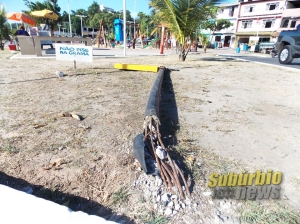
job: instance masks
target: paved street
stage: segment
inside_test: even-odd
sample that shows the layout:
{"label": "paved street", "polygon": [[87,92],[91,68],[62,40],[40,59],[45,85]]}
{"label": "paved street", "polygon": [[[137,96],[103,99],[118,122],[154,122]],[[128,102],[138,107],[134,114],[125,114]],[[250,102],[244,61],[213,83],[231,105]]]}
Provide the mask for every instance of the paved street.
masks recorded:
{"label": "paved street", "polygon": [[300,59],[298,58],[294,59],[292,63],[288,65],[284,65],[279,63],[278,57],[273,58],[269,55],[268,54],[266,55],[258,53],[246,53],[242,52],[238,54],[237,53],[224,50],[224,54],[223,52],[220,52],[219,56],[230,57],[238,58],[239,59],[246,60],[252,62],[256,62],[270,64],[274,65],[279,66],[297,69],[300,70]]}

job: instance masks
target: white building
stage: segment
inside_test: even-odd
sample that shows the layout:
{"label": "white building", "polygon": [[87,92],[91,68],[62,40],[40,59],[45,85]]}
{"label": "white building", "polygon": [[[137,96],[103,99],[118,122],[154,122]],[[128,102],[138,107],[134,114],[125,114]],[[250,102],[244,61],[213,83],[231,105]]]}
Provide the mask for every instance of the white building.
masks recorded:
{"label": "white building", "polygon": [[276,30],[278,31],[276,35],[274,36],[278,36],[279,32],[283,31],[281,30],[295,29],[300,23],[300,1],[298,0],[286,0],[285,3],[284,10],[282,14],[282,20],[280,24],[280,27]]}
{"label": "white building", "polygon": [[107,7],[106,7],[102,4],[99,5],[99,10],[101,11],[105,10],[109,12],[113,13],[116,11],[114,9]]}
{"label": "white building", "polygon": [[[250,46],[252,46],[259,42],[275,42],[276,40],[275,34],[276,34],[281,22],[282,16],[285,6],[285,0],[244,0],[246,1],[240,0],[240,5],[238,15],[236,30],[236,37],[238,42],[247,44]],[[236,40],[235,46],[237,46],[237,42]]]}
{"label": "white building", "polygon": [[238,13],[239,3],[235,2],[237,3],[233,3],[218,5],[220,8],[217,14],[217,19],[225,19],[231,22],[233,24],[229,28],[223,29],[214,33],[213,42],[215,43],[217,42],[222,44],[218,46],[227,47],[234,47],[235,39],[235,30],[237,21]]}

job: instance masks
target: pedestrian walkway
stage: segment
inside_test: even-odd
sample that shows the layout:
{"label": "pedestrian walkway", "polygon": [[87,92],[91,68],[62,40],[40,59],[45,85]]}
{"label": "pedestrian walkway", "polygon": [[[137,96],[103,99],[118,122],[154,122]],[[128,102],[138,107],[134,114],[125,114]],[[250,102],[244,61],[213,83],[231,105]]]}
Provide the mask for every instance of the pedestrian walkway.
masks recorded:
{"label": "pedestrian walkway", "polygon": [[[165,49],[164,54],[160,54],[160,50],[158,49],[126,49],[126,57],[137,56],[162,56],[167,55],[176,54],[175,50],[166,50]],[[93,54],[94,58],[103,57],[124,57],[124,49],[116,48],[99,48],[93,47]],[[35,55],[22,55],[20,52],[12,56],[11,59],[24,59],[43,58],[41,59],[50,58],[55,59],[55,49],[49,49],[45,50],[42,50],[42,55],[43,56],[39,57]]]}
{"label": "pedestrian walkway", "polygon": [[[204,53],[203,48],[198,48],[197,52],[189,52],[189,54],[211,54],[211,53],[222,56],[232,56],[236,57],[248,55],[253,55],[263,57],[270,57],[268,55],[257,53],[241,51],[240,53],[236,53],[235,49],[229,48],[211,49],[207,49],[207,53]],[[142,56],[163,56],[176,54],[176,50],[166,49],[164,50],[164,54],[160,54],[160,49],[137,49],[127,48],[125,57]],[[93,58],[106,57],[124,57],[124,49],[120,48],[101,48],[93,47]],[[18,53],[12,56],[11,59],[31,59],[35,58],[40,59],[50,58],[55,59],[55,49],[47,49],[42,51],[42,56],[40,57],[33,55],[21,55],[21,53]]]}

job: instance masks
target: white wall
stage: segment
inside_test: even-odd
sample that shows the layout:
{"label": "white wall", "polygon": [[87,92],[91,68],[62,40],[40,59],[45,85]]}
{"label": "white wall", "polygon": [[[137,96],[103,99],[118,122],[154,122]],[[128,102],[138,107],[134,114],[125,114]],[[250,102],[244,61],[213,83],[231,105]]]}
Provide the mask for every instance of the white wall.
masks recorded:
{"label": "white wall", "polygon": [[235,33],[236,25],[237,21],[235,20],[229,20],[233,25],[228,28],[224,29],[220,30],[222,31],[216,31],[219,32],[227,34],[231,33]]}
{"label": "white wall", "polygon": [[[237,19],[238,13],[238,5],[234,5],[230,6],[231,5],[223,6],[222,5],[220,6],[222,10],[219,10],[217,15],[217,19],[226,19],[232,23],[233,25],[230,27],[216,32],[218,33],[224,33],[228,34],[231,33],[235,33]],[[230,15],[231,8],[234,8],[233,14]]]}
{"label": "white wall", "polygon": [[[219,10],[217,15],[217,19],[224,19],[237,18],[238,16],[238,5],[233,6],[219,6],[223,9],[221,11],[221,9]],[[230,12],[232,7],[234,8],[234,11],[232,16],[231,17]]]}
{"label": "white wall", "polygon": [[[259,31],[260,32],[264,32],[277,31],[278,27],[280,27],[281,19],[282,18],[278,18],[271,17],[267,18],[263,18],[259,19],[260,20],[254,19],[255,20],[249,19],[239,20],[238,23],[237,32],[251,32],[255,31],[255,32]],[[273,25],[273,27],[267,28],[266,29],[263,25],[263,21],[266,20],[274,20],[275,18],[275,21]],[[251,27],[243,28],[243,21],[245,20],[252,20],[252,24]]]}
{"label": "white wall", "polygon": [[7,224],[27,223],[34,224],[57,224],[61,223],[70,224],[116,224],[116,222],[108,221],[100,217],[92,215],[89,215],[80,211],[74,212],[67,207],[34,196],[11,188],[0,184],[0,209],[1,213],[0,218],[0,223]]}
{"label": "white wall", "polygon": [[[283,11],[285,4],[285,2],[283,1],[270,1],[258,2],[254,1],[249,4],[242,4],[241,7],[240,13],[240,17],[245,17],[261,15],[266,15],[279,14]],[[266,9],[266,5],[270,3],[279,3],[278,7],[275,8],[277,9],[272,10],[268,10]],[[254,8],[252,12],[247,12],[246,8],[251,6],[254,6]]]}

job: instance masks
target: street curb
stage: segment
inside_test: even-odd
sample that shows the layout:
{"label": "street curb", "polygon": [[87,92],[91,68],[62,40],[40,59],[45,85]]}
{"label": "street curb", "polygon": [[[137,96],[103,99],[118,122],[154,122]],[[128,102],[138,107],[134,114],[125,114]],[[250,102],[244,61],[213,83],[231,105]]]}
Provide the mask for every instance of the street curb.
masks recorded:
{"label": "street curb", "polygon": [[250,61],[248,62],[253,62],[258,64],[275,66],[275,67],[283,69],[289,69],[290,70],[299,72],[299,69],[293,68],[283,66],[268,64],[269,63],[257,62],[248,60]]}
{"label": "street curb", "polygon": [[254,56],[268,58],[266,57],[271,57],[271,56],[267,54],[263,55],[259,54],[247,53],[245,53],[241,55],[239,54],[234,55],[232,54],[219,54],[216,56],[230,56],[241,57]]}
{"label": "street curb", "polygon": [[245,59],[242,59],[235,56],[231,55],[233,57],[230,57],[230,55],[218,55],[216,56],[220,56],[222,57],[227,56],[229,58],[235,59],[240,61],[247,62],[251,62],[259,64],[271,66],[283,69],[288,69],[290,70],[299,72],[299,69],[287,67],[283,66],[270,64],[262,62],[258,62]]}

